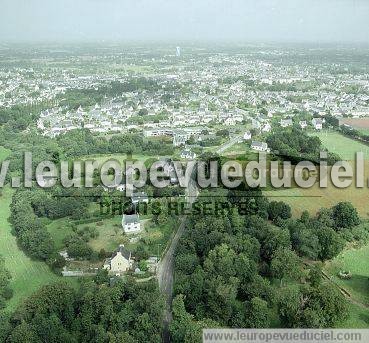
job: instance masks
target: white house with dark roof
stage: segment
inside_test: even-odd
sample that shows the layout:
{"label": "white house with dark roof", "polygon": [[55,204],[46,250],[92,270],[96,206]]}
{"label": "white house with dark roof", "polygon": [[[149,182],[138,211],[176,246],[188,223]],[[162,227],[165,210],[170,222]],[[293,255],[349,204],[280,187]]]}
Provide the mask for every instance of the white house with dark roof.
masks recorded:
{"label": "white house with dark roof", "polygon": [[307,122],[305,121],[299,121],[299,124],[302,129],[305,129],[307,126]]}
{"label": "white house with dark roof", "polygon": [[246,131],[243,136],[243,139],[246,140],[250,140],[252,137],[252,135],[250,131]]}
{"label": "white house with dark roof", "polygon": [[281,119],[280,123],[281,127],[286,128],[284,127],[289,127],[293,125],[292,119]]}
{"label": "white house with dark roof", "polygon": [[123,230],[126,234],[137,233],[141,231],[141,227],[140,223],[139,216],[138,214],[134,214],[130,215],[124,214],[122,218],[122,226]]}
{"label": "white house with dark roof", "polygon": [[271,131],[271,127],[270,123],[266,123],[262,128],[262,131],[265,132],[269,132]]}
{"label": "white house with dark roof", "polygon": [[197,156],[196,153],[195,153],[190,150],[186,149],[186,150],[181,151],[180,157],[183,159],[192,160],[194,160],[196,157]]}
{"label": "white house with dark roof", "polygon": [[268,144],[265,142],[256,141],[252,141],[251,145],[251,149],[258,151],[260,151],[265,152],[269,150],[268,148]]}
{"label": "white house with dark roof", "polygon": [[144,192],[137,192],[132,194],[131,199],[132,203],[135,205],[139,203],[147,203],[149,202],[148,195]]}
{"label": "white house with dark roof", "polygon": [[316,130],[322,130],[323,122],[321,118],[313,118],[312,120],[312,124]]}

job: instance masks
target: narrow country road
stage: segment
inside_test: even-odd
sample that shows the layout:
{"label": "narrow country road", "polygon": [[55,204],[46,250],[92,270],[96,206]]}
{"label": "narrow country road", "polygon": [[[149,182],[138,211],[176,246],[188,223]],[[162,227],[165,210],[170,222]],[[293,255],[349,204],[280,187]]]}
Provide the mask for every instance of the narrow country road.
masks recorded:
{"label": "narrow country road", "polygon": [[220,146],[216,151],[219,154],[223,153],[225,151],[231,147],[239,141],[242,136],[238,136],[240,135],[233,137],[230,141]]}
{"label": "narrow country road", "polygon": [[[179,241],[184,231],[185,231],[187,218],[183,217],[177,230],[167,249],[163,258],[159,261],[157,271],[157,277],[160,291],[163,293],[166,301],[166,307],[164,317],[163,342],[166,343],[170,342],[169,327],[172,317],[172,308],[173,292],[174,270],[174,258],[176,249]],[[186,191],[186,201],[190,204],[194,203],[198,195],[198,190],[195,182],[192,178]]]}
{"label": "narrow country road", "polygon": [[169,325],[172,319],[172,313],[171,308],[173,297],[173,291],[174,269],[174,254],[179,241],[185,229],[186,221],[186,217],[184,217],[175,235],[172,240],[170,245],[164,257],[160,261],[157,270],[157,274],[159,286],[160,291],[164,294],[166,302],[166,307],[164,317],[164,327],[163,340],[165,343],[170,342],[169,331]]}
{"label": "narrow country road", "polygon": [[[166,307],[164,317],[163,342],[170,343],[169,326],[172,320],[172,307],[173,293],[174,271],[174,262],[175,252],[179,241],[185,230],[187,218],[183,217],[178,228],[176,233],[170,243],[170,244],[161,260],[159,261],[157,269],[157,277],[160,290],[164,296],[166,301]],[[186,190],[186,201],[190,204],[194,203],[199,193],[195,179],[195,167],[188,187]],[[229,141],[218,148],[216,152],[219,154],[236,144],[242,136],[239,135],[234,137]]]}

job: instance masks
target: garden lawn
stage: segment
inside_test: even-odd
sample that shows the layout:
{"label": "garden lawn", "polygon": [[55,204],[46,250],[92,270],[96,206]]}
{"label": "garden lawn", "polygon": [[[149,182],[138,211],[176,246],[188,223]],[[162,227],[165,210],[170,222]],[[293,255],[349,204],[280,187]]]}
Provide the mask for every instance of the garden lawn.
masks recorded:
{"label": "garden lawn", "polygon": [[138,241],[130,242],[131,237],[139,237],[147,248],[148,252],[152,255],[162,254],[174,230],[176,230],[178,225],[173,220],[169,219],[167,223],[160,225],[156,225],[152,223],[151,219],[140,216],[141,226],[143,229],[138,235],[127,235],[123,234],[121,222],[122,218],[121,216],[115,216],[112,218],[106,219],[93,223],[79,225],[79,227],[88,226],[96,228],[100,234],[96,239],[90,240],[88,244],[97,252],[103,249],[108,252],[112,252],[118,248],[119,244],[124,244],[127,248],[133,252],[136,249]]}
{"label": "garden lawn", "polygon": [[100,235],[95,239],[89,241],[89,245],[97,252],[103,249],[108,252],[112,252],[118,248],[119,244],[126,244],[128,240],[122,233],[122,226],[121,222],[122,218],[121,216],[114,216],[114,217],[91,223],[83,224],[78,225],[79,228],[84,228],[82,227],[88,226],[92,228],[96,228]]}

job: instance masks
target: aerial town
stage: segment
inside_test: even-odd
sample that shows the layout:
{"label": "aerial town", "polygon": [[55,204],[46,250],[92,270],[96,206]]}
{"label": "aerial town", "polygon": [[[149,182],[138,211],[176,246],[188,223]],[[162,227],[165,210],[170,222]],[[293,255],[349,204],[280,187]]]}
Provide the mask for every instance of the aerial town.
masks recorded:
{"label": "aerial town", "polygon": [[[354,167],[355,153],[361,152],[366,160],[362,164],[369,169],[369,83],[368,50],[339,47],[243,45],[229,46],[163,44],[159,45],[119,44],[9,47],[0,44],[0,160],[9,170],[0,193],[1,228],[0,249],[0,304],[0,312],[12,313],[9,321],[4,320],[4,342],[22,342],[15,336],[25,330],[33,335],[27,342],[85,342],[88,336],[91,342],[198,342],[203,328],[369,327],[369,282],[369,221],[367,207],[367,190],[350,185],[340,189],[330,184],[321,188],[318,181],[309,189],[296,187],[278,189],[268,183],[264,189],[241,183],[235,190],[223,185],[211,190],[200,188],[191,176],[188,188],[181,187],[174,161],[180,161],[182,165],[229,161],[256,162],[260,153],[265,154],[268,162],[297,164],[304,160],[319,166],[319,155],[324,152],[329,170],[339,170],[342,161]],[[63,161],[97,161],[99,166],[93,175],[93,189],[65,187],[60,180],[46,187],[14,187],[14,178],[24,176],[23,161],[25,152],[32,152],[35,164],[44,161],[61,165]],[[124,181],[110,186],[97,184],[105,161],[142,161],[148,172],[152,163],[161,161],[169,187],[160,190],[148,182],[128,193]],[[61,318],[58,309],[43,310],[42,303],[56,303],[62,308],[70,303],[70,319]],[[43,329],[53,324],[64,338],[60,341]]]}
{"label": "aerial town", "polygon": [[[45,103],[50,103],[50,107],[41,112],[37,124],[41,134],[53,137],[77,128],[83,127],[97,133],[122,133],[131,130],[143,131],[146,136],[159,136],[172,135],[184,128],[190,133],[195,126],[217,128],[223,126],[231,128],[249,122],[255,127],[268,131],[273,118],[279,118],[281,127],[290,126],[295,115],[304,111],[320,118],[328,114],[338,118],[349,116],[356,118],[367,116],[369,108],[369,88],[367,71],[351,73],[328,61],[318,67],[314,63],[308,65],[288,60],[289,51],[245,49],[245,54],[213,53],[182,49],[182,55],[170,55],[171,51],[163,51],[163,56],[150,58],[150,52],[139,48],[137,56],[111,53],[97,56],[75,56],[66,63],[88,64],[89,74],[81,66],[80,76],[74,68],[56,67],[60,62],[50,54],[50,60],[42,65],[1,70],[0,106],[7,108],[18,105]],[[111,82],[124,82],[133,76],[149,78],[156,84],[155,88],[129,92],[110,97],[105,96],[99,103],[73,108],[63,96],[73,89],[98,89]],[[93,69],[106,65],[110,70],[102,75]],[[285,55],[288,59],[285,64],[272,62]],[[140,120],[140,116],[145,116],[144,120]],[[92,68],[90,62],[96,67]]]}

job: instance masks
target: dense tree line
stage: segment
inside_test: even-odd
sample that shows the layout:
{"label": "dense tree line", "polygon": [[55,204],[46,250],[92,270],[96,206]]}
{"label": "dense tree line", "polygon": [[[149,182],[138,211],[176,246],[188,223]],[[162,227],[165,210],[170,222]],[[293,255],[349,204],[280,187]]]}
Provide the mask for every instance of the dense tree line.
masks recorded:
{"label": "dense tree line", "polygon": [[74,197],[70,192],[75,192],[75,190],[60,190],[56,189],[54,194],[59,193],[59,197],[55,196],[42,190],[34,190],[18,189],[13,196],[11,207],[11,215],[10,219],[16,236],[23,249],[31,256],[36,259],[49,260],[55,258],[55,250],[52,238],[46,228],[44,218],[56,219],[68,216],[80,218],[86,213],[88,203],[86,199],[78,197]]}
{"label": "dense tree line", "polygon": [[124,82],[118,81],[113,81],[95,88],[77,89],[72,89],[68,90],[63,94],[59,95],[61,105],[65,105],[73,109],[76,109],[81,106],[86,107],[94,105],[97,103],[101,103],[106,97],[111,98],[116,97],[128,92],[134,92],[140,90],[154,91],[160,87],[155,80],[142,77],[132,78]]}
{"label": "dense tree line", "polygon": [[103,280],[99,282],[88,281],[81,284],[78,291],[63,283],[59,283],[45,286],[36,292],[17,308],[15,312],[8,317],[4,315],[0,316],[0,341],[9,343],[64,342],[76,343],[81,342],[124,342],[131,343],[148,342],[152,343],[161,342],[162,318],[164,311],[164,303],[157,287],[154,283],[139,284],[132,280],[117,281],[113,287]]}
{"label": "dense tree line", "polygon": [[67,157],[76,157],[94,154],[107,154],[122,153],[120,154],[134,153],[155,154],[168,155],[174,152],[172,144],[166,144],[160,141],[148,141],[140,134],[134,134],[114,135],[109,141],[104,137],[93,135],[90,131],[82,129],[70,131],[64,135],[58,137],[57,141],[61,149]]}
{"label": "dense tree line", "polygon": [[[227,198],[221,199],[230,201],[228,208],[234,207],[235,211],[227,211],[222,215],[191,215],[187,229],[179,244],[175,259],[175,292],[177,296],[173,304],[173,312],[174,320],[170,329],[173,342],[189,342],[200,341],[202,327],[255,327],[266,328],[273,324],[273,313],[277,312],[280,321],[284,327],[331,327],[343,321],[348,315],[347,303],[341,293],[332,287],[327,287],[321,279],[321,271],[317,271],[315,267],[307,267],[302,263],[305,258],[316,261],[330,259],[338,255],[342,250],[347,240],[365,240],[369,237],[367,230],[358,226],[359,220],[356,210],[348,203],[341,203],[330,209],[323,209],[314,217],[310,217],[305,211],[300,219],[292,219],[290,206],[282,202],[269,202],[257,191],[244,189],[230,190]],[[205,201],[200,197],[198,201]]]}
{"label": "dense tree line", "polygon": [[316,217],[310,217],[308,212],[304,212],[299,220],[291,219],[278,223],[282,228],[286,228],[289,232],[293,249],[301,256],[311,259],[327,260],[335,257],[342,251],[347,241],[360,240],[368,240],[368,233],[366,229],[357,225],[360,223],[356,209],[349,203],[342,202],[330,209],[321,209],[318,213]]}
{"label": "dense tree line", "polygon": [[339,128],[339,132],[340,132],[344,135],[350,138],[358,140],[368,144],[369,142],[369,135],[368,135],[357,130],[352,127],[343,125],[342,124]]}
{"label": "dense tree line", "polygon": [[36,105],[17,105],[10,108],[0,108],[0,126],[5,125],[6,128],[12,132],[19,132],[25,130],[29,125],[33,124],[35,120],[38,116],[40,111],[45,108],[46,104],[41,103]]}
{"label": "dense tree line", "polygon": [[[294,126],[291,130],[282,129],[278,129],[269,135],[266,140],[272,151],[289,159],[293,162],[296,162],[300,160],[309,160],[315,162],[320,161],[320,152],[325,150],[322,146],[320,139],[314,136],[310,136],[304,131]],[[328,152],[328,156],[327,160],[328,164],[333,164],[341,159],[340,157],[334,153]]]}
{"label": "dense tree line", "polygon": [[7,270],[5,266],[5,262],[1,255],[0,256],[0,310],[2,310],[5,306],[5,301],[10,299],[12,297],[13,293],[13,292],[9,285],[11,279],[11,275],[9,271],[10,270]]}

